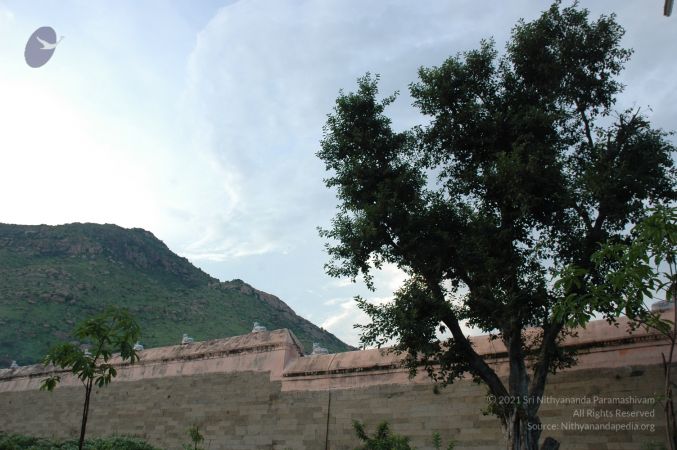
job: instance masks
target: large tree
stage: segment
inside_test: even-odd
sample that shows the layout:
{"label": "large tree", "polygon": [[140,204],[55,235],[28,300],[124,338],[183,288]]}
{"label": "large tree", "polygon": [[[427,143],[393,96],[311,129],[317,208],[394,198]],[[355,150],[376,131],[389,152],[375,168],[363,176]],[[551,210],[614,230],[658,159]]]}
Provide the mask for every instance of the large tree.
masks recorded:
{"label": "large tree", "polygon": [[[612,15],[590,20],[588,11],[556,2],[534,22],[518,22],[502,56],[491,41],[483,41],[478,49],[451,57],[438,67],[419,69],[419,81],[409,86],[415,105],[429,120],[422,126],[403,132],[394,131],[384,110],[396,97],[378,98],[377,76],[359,78],[357,92],[341,92],[325,126],[319,155],[330,174],[325,184],[336,191],[340,203],[330,228],[322,230],[331,260],[325,268],[330,275],[356,277],[361,274],[371,286],[371,271],[386,263],[395,264],[410,276],[391,303],[378,306],[358,298],[360,306],[373,320],[362,328],[362,344],[380,346],[393,340],[412,372],[423,366],[435,381],[444,385],[467,373],[486,384],[493,398],[512,398],[518,401],[491,405],[504,427],[508,449],[537,450],[540,437],[538,411],[548,374],[573,362],[559,345],[570,317],[552,314],[554,307],[573,294],[583,294],[604,277],[590,259],[603,241],[627,239],[627,229],[646,215],[648,206],[675,201],[674,149],[665,132],[655,129],[639,110],[614,111],[615,100],[623,87],[616,79],[632,52],[619,46],[624,31]],[[502,380],[464,334],[461,321],[501,338],[507,350],[510,371],[506,381]],[[556,276],[571,265],[582,270],[580,279],[564,288]],[[596,310],[615,318],[615,308],[599,303]],[[538,339],[526,338],[526,328],[539,329]],[[439,332],[450,331],[451,338],[441,340]]]}

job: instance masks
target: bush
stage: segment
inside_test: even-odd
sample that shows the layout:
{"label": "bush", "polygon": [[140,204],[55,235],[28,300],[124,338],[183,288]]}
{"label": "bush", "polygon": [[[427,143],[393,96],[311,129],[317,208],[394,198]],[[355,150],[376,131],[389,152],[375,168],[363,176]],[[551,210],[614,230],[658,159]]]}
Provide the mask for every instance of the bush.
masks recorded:
{"label": "bush", "polygon": [[[111,437],[109,438],[102,438],[90,440],[85,442],[85,449],[90,450],[160,450],[137,438],[127,437]],[[77,448],[77,441],[72,441],[73,449]]]}
{"label": "bush", "polygon": [[[442,447],[442,443],[441,436],[439,432],[434,432],[433,435],[433,446],[436,450],[440,450]],[[448,443],[447,450],[454,450],[456,444],[453,440]]]}
{"label": "bush", "polygon": [[353,423],[357,436],[357,437],[365,443],[362,447],[355,448],[358,450],[416,450],[409,445],[409,438],[397,435],[391,434],[387,422],[383,422],[377,426],[377,430],[373,438],[367,435],[363,424],[356,420]]}
{"label": "bush", "polygon": [[21,435],[0,433],[0,450],[18,450],[23,449],[40,450],[45,449],[45,450],[53,448],[53,445],[48,441],[44,439],[25,436]]}
{"label": "bush", "polygon": [[[78,440],[60,441],[54,441],[46,439],[27,436],[16,434],[0,433],[0,450],[76,450],[78,447]],[[160,450],[137,438],[116,436],[105,438],[98,438],[85,441],[84,448],[87,450]]]}
{"label": "bush", "polygon": [[183,446],[184,450],[205,450],[198,445],[204,442],[204,436],[200,433],[198,425],[192,425],[187,431],[188,434],[191,440],[192,444],[184,444]]}

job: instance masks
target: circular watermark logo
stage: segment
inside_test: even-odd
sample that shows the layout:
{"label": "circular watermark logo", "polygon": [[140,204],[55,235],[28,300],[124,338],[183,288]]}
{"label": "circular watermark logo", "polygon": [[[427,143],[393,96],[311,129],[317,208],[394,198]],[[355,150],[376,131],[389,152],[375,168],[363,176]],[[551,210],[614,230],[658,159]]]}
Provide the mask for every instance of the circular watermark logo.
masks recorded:
{"label": "circular watermark logo", "polygon": [[30,67],[37,68],[42,66],[48,62],[52,56],[57,46],[63,37],[62,35],[57,41],[56,33],[53,28],[47,26],[38,28],[29,38],[26,45],[24,54],[26,62]]}

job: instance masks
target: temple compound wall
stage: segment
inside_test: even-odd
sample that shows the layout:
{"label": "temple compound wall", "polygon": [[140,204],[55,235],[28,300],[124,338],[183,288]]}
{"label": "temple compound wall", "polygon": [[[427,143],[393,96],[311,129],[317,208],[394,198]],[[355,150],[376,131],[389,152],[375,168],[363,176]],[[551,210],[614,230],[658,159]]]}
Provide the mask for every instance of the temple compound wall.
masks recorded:
{"label": "temple compound wall", "polygon": [[[208,449],[333,449],[352,449],[359,445],[351,424],[354,419],[364,422],[370,434],[381,421],[388,421],[393,432],[408,436],[418,450],[433,449],[432,434],[438,431],[444,444],[454,439],[457,449],[490,450],[502,449],[502,434],[497,417],[481,412],[487,409],[486,388],[466,378],[434,393],[433,385],[423,373],[411,380],[395,354],[376,349],[326,355],[304,356],[300,344],[289,330],[276,330],[217,340],[143,350],[140,361],[133,365],[118,364],[118,375],[109,386],[95,391],[92,401],[87,431],[89,437],[115,434],[138,436],[161,448],[176,450],[188,441],[187,428],[198,424]],[[624,322],[617,327],[596,320],[567,340],[565,345],[579,350],[578,365],[550,377],[539,415],[548,434],[562,441],[561,450],[642,450],[651,442],[665,442],[664,416],[660,396],[663,391],[662,352],[667,354],[669,343],[658,335],[639,330],[629,335]],[[41,381],[50,371],[38,365],[0,370],[0,431],[69,439],[78,435],[84,389],[78,380],[63,372],[62,382],[52,393],[38,390]],[[502,376],[506,376],[505,350],[500,343],[481,336],[472,339],[477,350],[485,355]]]}

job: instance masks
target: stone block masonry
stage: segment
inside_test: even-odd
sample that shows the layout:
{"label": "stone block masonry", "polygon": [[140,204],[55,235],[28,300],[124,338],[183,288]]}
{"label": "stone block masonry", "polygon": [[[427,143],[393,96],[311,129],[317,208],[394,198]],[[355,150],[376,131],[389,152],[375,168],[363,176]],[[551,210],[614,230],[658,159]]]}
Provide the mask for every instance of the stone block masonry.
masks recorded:
{"label": "stone block masonry", "polygon": [[[88,436],[119,434],[140,436],[158,447],[173,450],[188,442],[187,428],[196,423],[206,437],[205,448],[241,450],[264,449],[354,449],[358,444],[351,422],[360,419],[371,433],[380,421],[388,421],[393,432],[409,436],[418,450],[432,449],[432,433],[439,432],[445,445],[451,438],[457,442],[456,449],[493,450],[502,448],[502,434],[497,418],[481,413],[487,408],[485,387],[464,379],[436,393],[428,379],[421,374],[411,380],[394,354],[373,350],[304,357],[297,339],[286,329],[231,338],[141,351],[141,361],[133,366],[119,364],[118,376],[108,387],[96,390],[91,402]],[[596,321],[565,344],[579,348],[579,365],[551,377],[541,409],[543,433],[562,440],[561,450],[640,450],[649,442],[665,442],[662,406],[655,398],[662,393],[661,353],[670,345],[655,334],[643,332],[628,335],[623,324],[618,328]],[[0,430],[47,437],[72,438],[78,434],[84,390],[78,380],[64,373],[62,384],[51,393],[38,390],[40,382],[50,371],[40,365],[0,370]],[[506,370],[504,349],[483,337],[475,337],[475,347],[487,356],[502,375]]]}

